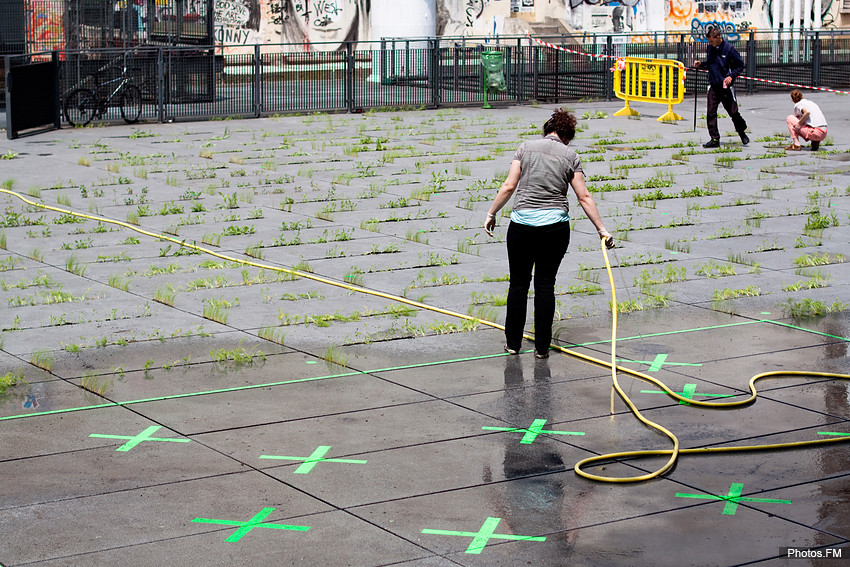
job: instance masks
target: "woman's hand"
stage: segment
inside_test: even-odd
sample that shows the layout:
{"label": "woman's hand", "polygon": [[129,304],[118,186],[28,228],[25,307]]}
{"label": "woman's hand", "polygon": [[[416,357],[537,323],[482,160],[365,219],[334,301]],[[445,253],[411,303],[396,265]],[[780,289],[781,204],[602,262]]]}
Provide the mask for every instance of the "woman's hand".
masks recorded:
{"label": "woman's hand", "polygon": [[484,225],[484,229],[488,236],[492,237],[496,224],[496,219],[495,215],[488,213]]}
{"label": "woman's hand", "polygon": [[599,233],[600,238],[604,240],[606,248],[611,249],[615,247],[615,242],[613,237],[605,228],[598,230],[598,235]]}

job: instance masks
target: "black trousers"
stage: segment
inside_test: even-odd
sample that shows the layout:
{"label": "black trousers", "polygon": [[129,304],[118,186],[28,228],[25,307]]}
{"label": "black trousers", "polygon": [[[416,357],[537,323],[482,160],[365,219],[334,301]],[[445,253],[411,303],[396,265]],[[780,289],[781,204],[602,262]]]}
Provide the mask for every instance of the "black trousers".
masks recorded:
{"label": "black trousers", "polygon": [[510,222],[507,233],[507,246],[510,274],[510,282],[507,300],[507,312],[505,324],[505,333],[507,346],[512,349],[519,350],[525,325],[529,290],[532,278],[532,269],[534,274],[534,322],[535,348],[538,353],[548,352],[552,336],[552,326],[555,308],[554,286],[557,273],[568,246],[570,237],[569,221],[536,227]]}
{"label": "black trousers", "polygon": [[718,108],[721,103],[731,118],[735,127],[736,132],[740,134],[745,132],[747,128],[746,122],[739,112],[734,86],[725,89],[720,85],[711,85],[708,92],[707,101],[707,126],[711,139],[719,139],[720,137],[717,122],[717,112]]}

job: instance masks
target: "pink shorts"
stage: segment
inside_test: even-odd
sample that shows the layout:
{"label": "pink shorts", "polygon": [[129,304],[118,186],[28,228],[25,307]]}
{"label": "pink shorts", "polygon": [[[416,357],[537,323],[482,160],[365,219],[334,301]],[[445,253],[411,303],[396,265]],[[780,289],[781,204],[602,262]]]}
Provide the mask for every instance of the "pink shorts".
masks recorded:
{"label": "pink shorts", "polygon": [[[806,125],[800,127],[799,136],[808,141],[823,141],[827,134],[826,128],[813,127]],[[789,115],[786,120],[791,137],[796,143],[797,135],[794,130],[799,121],[794,115]]]}

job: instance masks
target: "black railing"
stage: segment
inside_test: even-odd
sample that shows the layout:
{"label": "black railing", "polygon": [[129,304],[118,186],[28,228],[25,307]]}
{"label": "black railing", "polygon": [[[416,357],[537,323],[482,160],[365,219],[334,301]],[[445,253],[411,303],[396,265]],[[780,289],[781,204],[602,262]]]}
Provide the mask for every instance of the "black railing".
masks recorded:
{"label": "black railing", "polygon": [[[274,45],[223,47],[142,47],[130,49],[68,50],[58,52],[61,97],[75,88],[94,85],[124,70],[143,94],[142,120],[165,121],[219,117],[250,117],[293,112],[356,112],[377,107],[426,108],[484,104],[481,52],[500,51],[504,56],[505,91],[487,93],[489,103],[513,104],[533,100],[555,103],[585,98],[614,99],[611,68],[614,57],[672,58],[687,65],[705,56],[705,43],[694,42],[689,35],[664,34],[647,43],[624,43],[616,36],[559,36],[539,38],[579,53],[556,50],[523,37],[474,42],[469,38],[417,38],[343,44],[339,51],[304,51],[301,45]],[[841,89],[850,88],[850,36],[836,33],[776,34],[760,40],[750,33],[735,44],[747,62],[746,75],[765,79]],[[789,87],[762,82],[747,82],[749,93]],[[9,57],[11,65],[43,60],[49,53]],[[109,108],[104,120],[121,120],[118,109]]]}

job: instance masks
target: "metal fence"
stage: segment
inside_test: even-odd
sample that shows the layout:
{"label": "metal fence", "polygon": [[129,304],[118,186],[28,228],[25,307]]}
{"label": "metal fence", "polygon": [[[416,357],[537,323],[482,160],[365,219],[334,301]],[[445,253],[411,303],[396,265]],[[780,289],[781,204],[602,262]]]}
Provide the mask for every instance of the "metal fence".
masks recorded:
{"label": "metal fence", "polygon": [[[580,44],[581,36],[540,38],[580,53],[567,52],[536,44],[527,37],[506,38],[487,43],[447,38],[418,38],[365,43],[347,43],[338,51],[304,51],[301,45],[234,47],[143,47],[130,49],[68,50],[59,52],[61,98],[77,87],[95,89],[115,77],[126,76],[142,91],[142,120],[159,121],[221,117],[256,117],[278,113],[331,111],[356,112],[379,107],[426,108],[483,104],[481,52],[500,51],[504,54],[505,91],[488,93],[489,103],[514,104],[532,100],[555,103],[585,98],[614,99],[611,68],[615,57],[671,58],[689,65],[705,56],[705,43],[694,42],[689,35],[666,35],[650,43],[623,43],[615,36],[596,36]],[[831,33],[803,35],[777,32],[774,39],[742,38],[735,44],[747,63],[747,76],[840,89],[850,87],[850,35]],[[752,92],[789,87],[762,82],[748,81],[738,89]],[[48,53],[7,57],[10,65],[42,60]],[[108,121],[122,119],[117,108],[110,105],[102,119]],[[693,91],[695,73],[689,73],[688,90]],[[585,53],[606,56],[589,58]]]}

